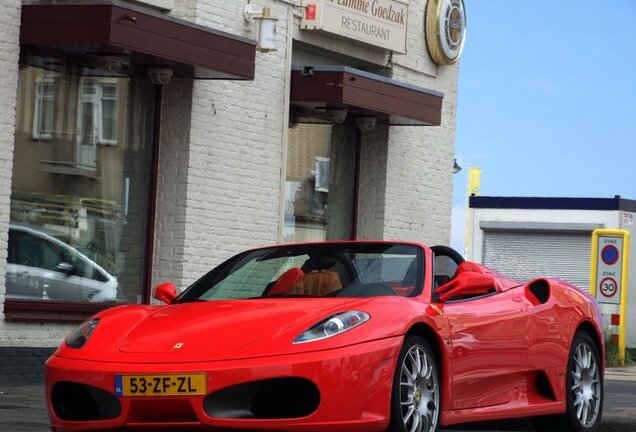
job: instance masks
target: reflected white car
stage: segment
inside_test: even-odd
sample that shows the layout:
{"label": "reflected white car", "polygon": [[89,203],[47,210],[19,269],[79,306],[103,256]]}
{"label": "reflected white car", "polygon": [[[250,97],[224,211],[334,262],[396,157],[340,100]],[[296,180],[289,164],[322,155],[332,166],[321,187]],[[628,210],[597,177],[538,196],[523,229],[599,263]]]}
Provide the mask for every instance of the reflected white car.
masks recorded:
{"label": "reflected white car", "polygon": [[6,297],[37,299],[44,299],[68,301],[111,302],[117,301],[118,282],[116,278],[75,248],[48,234],[31,226],[10,222],[9,230],[6,287]]}

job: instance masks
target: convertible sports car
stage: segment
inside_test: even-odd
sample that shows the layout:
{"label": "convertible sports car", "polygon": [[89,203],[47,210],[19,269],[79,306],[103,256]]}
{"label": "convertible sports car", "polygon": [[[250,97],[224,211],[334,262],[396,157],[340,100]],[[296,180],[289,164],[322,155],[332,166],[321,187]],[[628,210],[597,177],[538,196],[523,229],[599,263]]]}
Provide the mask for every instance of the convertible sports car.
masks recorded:
{"label": "convertible sports car", "polygon": [[219,265],[179,295],[171,283],[158,286],[153,294],[167,306],[130,305],[111,308],[91,317],[70,334],[46,364],[46,391],[52,429],[57,432],[88,430],[240,430],[433,432],[441,425],[517,417],[535,416],[539,430],[595,432],[600,424],[603,402],[604,349],[600,311],[591,296],[564,282],[543,278],[520,284],[475,263],[467,262],[449,247],[400,242],[358,241],[284,245],[246,251]]}

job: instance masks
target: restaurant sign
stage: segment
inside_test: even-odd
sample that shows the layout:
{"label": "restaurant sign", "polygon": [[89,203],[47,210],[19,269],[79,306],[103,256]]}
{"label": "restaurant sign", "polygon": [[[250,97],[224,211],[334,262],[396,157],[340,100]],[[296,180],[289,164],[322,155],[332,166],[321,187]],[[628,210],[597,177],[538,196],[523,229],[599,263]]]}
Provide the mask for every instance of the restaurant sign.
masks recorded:
{"label": "restaurant sign", "polygon": [[302,30],[320,31],[344,37],[399,53],[406,53],[406,43],[408,12],[408,1],[404,0],[302,0],[303,14],[300,26]]}

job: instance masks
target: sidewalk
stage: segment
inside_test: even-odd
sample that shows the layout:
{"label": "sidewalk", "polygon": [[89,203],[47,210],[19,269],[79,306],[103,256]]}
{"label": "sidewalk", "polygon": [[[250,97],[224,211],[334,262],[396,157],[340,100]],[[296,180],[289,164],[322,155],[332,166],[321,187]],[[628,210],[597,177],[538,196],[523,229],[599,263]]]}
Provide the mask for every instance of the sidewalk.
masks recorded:
{"label": "sidewalk", "polygon": [[636,366],[629,366],[622,368],[607,368],[605,378],[606,380],[621,381],[636,381]]}

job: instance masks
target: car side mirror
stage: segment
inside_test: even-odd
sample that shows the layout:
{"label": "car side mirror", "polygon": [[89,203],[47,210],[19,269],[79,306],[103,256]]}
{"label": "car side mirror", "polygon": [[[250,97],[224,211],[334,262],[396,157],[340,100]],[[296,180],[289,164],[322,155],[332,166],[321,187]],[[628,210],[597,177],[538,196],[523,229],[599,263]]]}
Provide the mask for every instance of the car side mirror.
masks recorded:
{"label": "car side mirror", "polygon": [[172,302],[177,296],[176,286],[171,282],[167,282],[161,284],[157,286],[153,289],[153,297],[158,300],[164,303],[168,304]]}
{"label": "car side mirror", "polygon": [[439,296],[439,301],[445,301],[457,297],[482,295],[496,291],[495,286],[495,278],[491,275],[482,273],[466,271],[460,273],[449,282],[437,288],[435,291]]}
{"label": "car side mirror", "polygon": [[72,264],[65,262],[61,262],[56,266],[56,270],[60,272],[68,275],[72,275],[75,274],[75,268]]}

